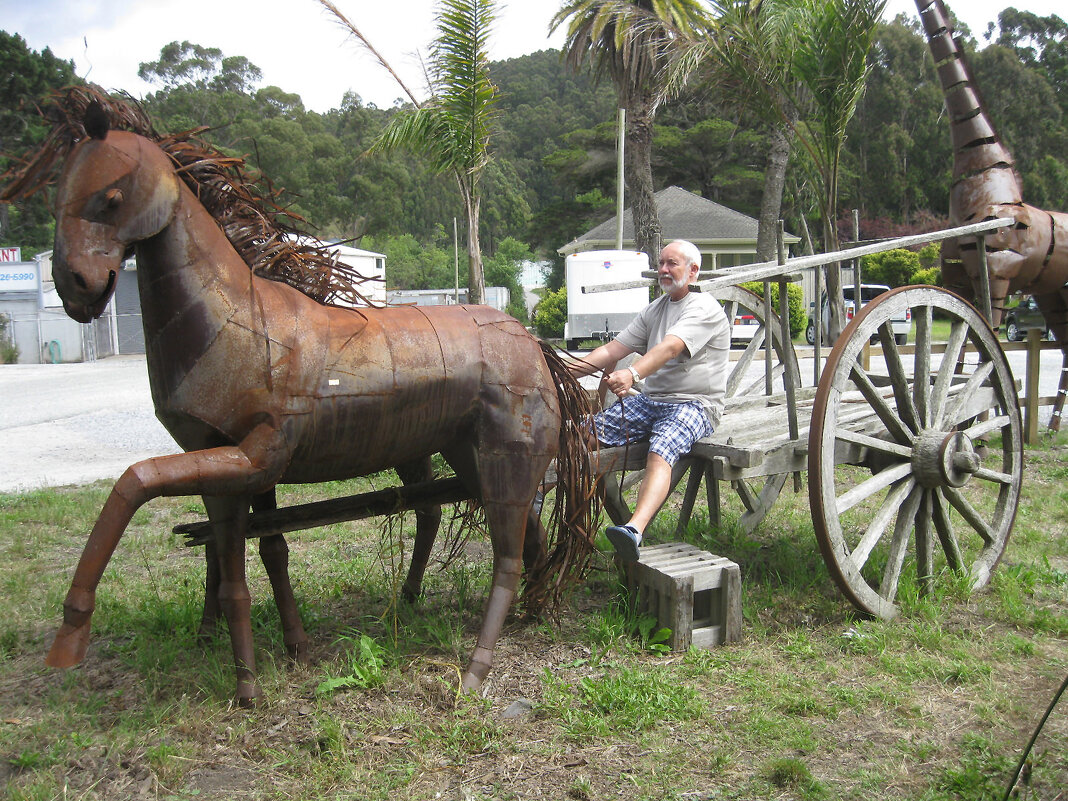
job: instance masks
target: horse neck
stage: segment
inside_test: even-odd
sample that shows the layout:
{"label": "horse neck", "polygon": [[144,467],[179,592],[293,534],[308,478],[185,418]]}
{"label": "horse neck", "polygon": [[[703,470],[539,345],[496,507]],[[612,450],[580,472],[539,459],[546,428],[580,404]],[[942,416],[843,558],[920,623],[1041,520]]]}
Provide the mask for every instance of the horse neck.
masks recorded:
{"label": "horse neck", "polygon": [[[146,333],[173,325],[177,318],[188,320],[188,325],[217,330],[232,316],[242,294],[247,295],[252,284],[264,280],[254,276],[216,221],[183,183],[172,221],[158,233],[136,244],[139,290]],[[195,307],[197,314],[183,313]]]}
{"label": "horse neck", "polygon": [[915,0],[945,97],[946,107],[950,117],[951,135],[954,153],[953,180],[958,181],[991,169],[1006,170],[1011,176],[1008,189],[1011,197],[999,197],[996,202],[1020,202],[1022,194],[1011,154],[1001,141],[995,127],[986,112],[959,39],[954,37],[947,12],[942,0]]}

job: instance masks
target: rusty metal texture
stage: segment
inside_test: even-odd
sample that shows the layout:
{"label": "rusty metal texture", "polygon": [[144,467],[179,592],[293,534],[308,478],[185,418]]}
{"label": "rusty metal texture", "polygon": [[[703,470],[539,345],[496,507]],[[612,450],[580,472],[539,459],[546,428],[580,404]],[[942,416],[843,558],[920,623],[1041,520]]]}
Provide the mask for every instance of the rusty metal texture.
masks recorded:
{"label": "rusty metal texture", "polygon": [[[959,40],[955,40],[943,0],[915,0],[946,99],[946,105],[951,117],[951,138],[954,150],[954,180],[950,196],[950,222],[955,225],[995,218],[1012,218],[1016,224],[985,238],[983,255],[976,244],[946,241],[942,251],[944,285],[973,300],[981,293],[983,261],[989,274],[992,326],[998,327],[1008,295],[1018,292],[1033,294],[1062,352],[1062,375],[1068,375],[1068,229],[1068,215],[1034,208],[1023,202],[1022,183],[1011,156],[986,113]],[[1050,423],[1051,430],[1058,429],[1066,393],[1058,393]]]}
{"label": "rusty metal texture", "polygon": [[[1018,292],[1034,294],[1061,347],[1068,367],[1068,295],[1063,288],[1068,280],[1068,215],[1029,207],[1023,200],[1022,184],[1011,157],[981,103],[981,94],[975,83],[959,41],[955,39],[943,0],[915,0],[937,70],[952,121],[951,134],[954,151],[954,181],[950,196],[950,221],[954,226],[994,218],[1012,218],[1016,224],[984,239],[991,290],[992,325],[997,326],[1008,295]],[[979,294],[981,262],[978,247],[962,242],[948,242],[943,248],[943,272],[948,284],[973,299]]]}
{"label": "rusty metal texture", "polygon": [[[243,555],[251,502],[271,509],[274,485],[344,479],[396,467],[406,482],[429,479],[429,456],[440,452],[484,511],[494,554],[494,576],[478,642],[462,681],[465,689],[477,688],[490,669],[493,649],[516,593],[526,556],[527,588],[543,599],[590,550],[593,485],[578,425],[589,406],[577,408],[573,397],[585,397],[562,363],[515,320],[487,306],[344,308],[322,304],[284,283],[254,275],[224,231],[175,171],[174,160],[145,135],[108,128],[107,118],[91,120],[92,106],[86,111],[85,136],[71,146],[58,184],[54,278],[67,313],[83,322],[100,314],[113,294],[117,272],[130,246],[136,251],[151,392],[157,415],[186,453],[145,460],[130,467],[116,483],[90,535],[64,605],[64,620],[46,661],[56,667],[76,664],[85,656],[96,587],[135,510],[160,495],[203,495],[211,526],[205,629],[222,613],[228,621],[238,678],[237,699],[247,706],[258,696]],[[300,653],[306,641],[289,583],[287,548],[278,534],[261,545],[291,651]],[[530,505],[557,451],[558,495],[570,497],[568,541],[562,531],[552,555],[545,553],[546,536]],[[410,581],[419,581],[441,515],[423,507]]]}

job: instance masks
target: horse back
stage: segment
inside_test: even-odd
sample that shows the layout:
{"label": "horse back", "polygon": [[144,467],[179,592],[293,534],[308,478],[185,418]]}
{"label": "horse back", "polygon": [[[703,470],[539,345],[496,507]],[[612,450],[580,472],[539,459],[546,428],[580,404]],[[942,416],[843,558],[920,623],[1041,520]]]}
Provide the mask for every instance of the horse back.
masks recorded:
{"label": "horse back", "polygon": [[[537,343],[515,319],[486,306],[444,306],[349,310],[325,309],[326,326],[305,356],[302,375],[287,378],[288,396],[306,401],[293,404],[285,423],[288,437],[295,445],[286,480],[312,481],[330,477],[365,474],[453,447],[459,442],[474,442],[488,438],[505,441],[518,439],[558,417],[554,387]],[[353,314],[361,318],[358,326],[352,326]]]}

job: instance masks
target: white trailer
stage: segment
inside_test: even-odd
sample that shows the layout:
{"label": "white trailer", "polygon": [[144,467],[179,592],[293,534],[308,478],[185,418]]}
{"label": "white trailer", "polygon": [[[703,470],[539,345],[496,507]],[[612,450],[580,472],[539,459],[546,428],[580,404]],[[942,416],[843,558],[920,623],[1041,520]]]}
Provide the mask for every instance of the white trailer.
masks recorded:
{"label": "white trailer", "polygon": [[581,340],[592,339],[608,341],[624,329],[637,313],[649,303],[649,290],[647,286],[624,290],[590,293],[583,293],[583,287],[642,280],[641,272],[649,269],[648,257],[642,252],[615,250],[601,250],[575,253],[567,256],[565,262],[565,277],[567,289],[568,312],[564,335],[568,349],[576,349]]}

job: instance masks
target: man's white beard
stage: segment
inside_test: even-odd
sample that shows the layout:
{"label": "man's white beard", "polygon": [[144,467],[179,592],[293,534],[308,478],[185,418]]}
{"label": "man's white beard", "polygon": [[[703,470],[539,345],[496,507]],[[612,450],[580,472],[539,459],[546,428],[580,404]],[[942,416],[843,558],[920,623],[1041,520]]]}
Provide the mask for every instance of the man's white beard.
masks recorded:
{"label": "man's white beard", "polygon": [[661,277],[660,282],[661,289],[667,294],[671,294],[684,288],[689,282],[684,278],[678,281],[669,275]]}

